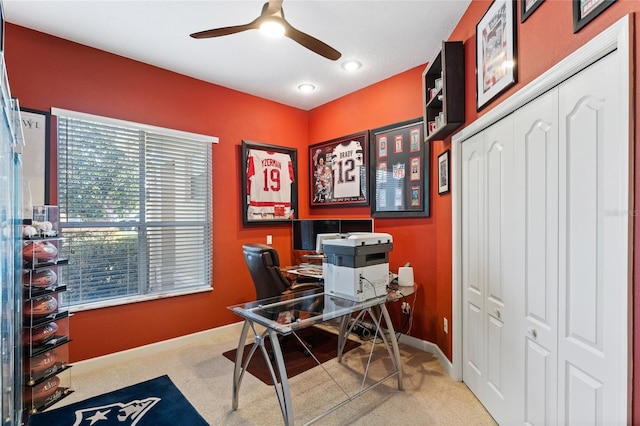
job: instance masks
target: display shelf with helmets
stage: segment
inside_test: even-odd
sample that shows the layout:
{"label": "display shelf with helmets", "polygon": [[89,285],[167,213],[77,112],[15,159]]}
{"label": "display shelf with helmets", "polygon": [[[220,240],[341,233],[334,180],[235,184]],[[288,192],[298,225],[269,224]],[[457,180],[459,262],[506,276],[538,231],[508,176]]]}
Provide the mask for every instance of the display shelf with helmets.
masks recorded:
{"label": "display shelf with helmets", "polygon": [[23,246],[22,250],[23,268],[22,274],[23,316],[22,350],[23,358],[23,407],[27,415],[41,411],[51,406],[71,393],[71,377],[69,373],[69,312],[64,300],[61,296],[67,289],[64,280],[62,270],[68,263],[68,258],[63,256],[65,239],[58,234],[58,213],[57,206],[35,206],[33,210],[33,219],[24,221],[22,227]]}

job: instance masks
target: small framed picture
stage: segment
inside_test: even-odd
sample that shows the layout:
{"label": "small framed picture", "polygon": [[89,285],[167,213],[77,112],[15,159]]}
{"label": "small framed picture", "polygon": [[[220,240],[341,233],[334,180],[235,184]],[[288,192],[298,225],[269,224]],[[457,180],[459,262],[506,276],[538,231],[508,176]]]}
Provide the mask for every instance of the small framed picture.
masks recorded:
{"label": "small framed picture", "polygon": [[573,32],[576,33],[590,22],[606,9],[613,4],[616,0],[573,0]]}
{"label": "small framed picture", "polygon": [[515,12],[515,0],[494,0],[485,14],[476,26],[476,93],[477,103],[476,107],[478,111],[517,82],[516,37]]}
{"label": "small framed picture", "polygon": [[403,152],[404,150],[403,145],[404,147],[403,135],[398,135],[394,137],[394,145],[395,147],[394,154],[398,154]]}
{"label": "small framed picture", "polygon": [[382,135],[378,141],[378,158],[383,158],[387,156],[387,137]]}
{"label": "small framed picture", "polygon": [[447,150],[438,156],[438,194],[444,194],[449,192],[450,185],[449,184],[449,160],[450,152],[451,151]]}
{"label": "small framed picture", "polygon": [[419,156],[410,158],[410,180],[413,181],[420,181],[421,179],[421,172],[420,159],[422,159]]}
{"label": "small framed picture", "polygon": [[410,151],[413,152],[419,152],[420,150],[420,129],[412,129],[410,132]]}

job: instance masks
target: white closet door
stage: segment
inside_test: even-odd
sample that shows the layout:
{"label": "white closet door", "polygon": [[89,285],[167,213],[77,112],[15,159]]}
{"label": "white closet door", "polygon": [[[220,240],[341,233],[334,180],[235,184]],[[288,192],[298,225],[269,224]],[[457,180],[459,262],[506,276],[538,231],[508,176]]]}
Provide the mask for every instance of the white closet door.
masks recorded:
{"label": "white closet door", "polygon": [[518,378],[521,374],[521,365],[513,362],[519,343],[516,330],[518,312],[516,305],[510,302],[518,298],[518,292],[513,285],[513,212],[512,208],[513,186],[513,128],[511,119],[505,119],[463,144],[463,279],[465,291],[464,320],[465,327],[464,380],[498,422],[512,422],[521,410],[520,404],[522,391]]}
{"label": "white closet door", "polygon": [[484,131],[485,167],[485,293],[484,302],[485,316],[483,320],[486,331],[486,367],[484,404],[498,422],[502,424],[512,423],[518,420],[522,397],[521,381],[522,364],[516,354],[520,351],[517,330],[517,319],[520,313],[517,309],[517,299],[522,296],[514,285],[513,270],[513,187],[514,182],[513,153],[513,117],[507,117]]}
{"label": "white closet door", "polygon": [[627,424],[628,340],[627,332],[629,275],[628,215],[630,211],[629,198],[629,148],[624,129],[617,122],[627,111],[620,84],[626,76],[619,62],[621,54],[615,51],[565,82],[559,88],[560,141],[559,278],[559,422],[569,424]]}
{"label": "white closet door", "polygon": [[519,424],[548,425],[557,423],[557,309],[558,287],[558,90],[554,89],[514,112],[514,147],[515,185],[517,189],[514,196],[516,222],[514,231],[515,239],[514,261],[515,271],[514,285],[522,289],[522,303],[519,326],[520,341],[517,346],[523,350],[517,356],[523,360],[523,414]]}

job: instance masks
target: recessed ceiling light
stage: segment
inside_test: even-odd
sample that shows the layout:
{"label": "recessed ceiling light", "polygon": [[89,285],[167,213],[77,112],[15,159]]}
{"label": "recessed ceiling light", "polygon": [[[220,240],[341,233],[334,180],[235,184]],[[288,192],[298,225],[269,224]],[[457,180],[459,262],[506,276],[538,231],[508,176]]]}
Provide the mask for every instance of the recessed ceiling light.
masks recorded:
{"label": "recessed ceiling light", "polygon": [[316,88],[316,86],[312,84],[308,83],[303,83],[298,86],[298,90],[304,93],[306,93],[314,91]]}
{"label": "recessed ceiling light", "polygon": [[363,65],[358,61],[354,60],[350,60],[342,63],[342,68],[348,71],[354,71],[360,68]]}

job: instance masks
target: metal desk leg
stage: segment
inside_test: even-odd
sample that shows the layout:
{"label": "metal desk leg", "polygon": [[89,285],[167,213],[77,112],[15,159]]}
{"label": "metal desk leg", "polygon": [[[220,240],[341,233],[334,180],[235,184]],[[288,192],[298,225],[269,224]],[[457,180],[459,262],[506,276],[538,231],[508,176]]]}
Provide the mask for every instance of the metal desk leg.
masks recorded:
{"label": "metal desk leg", "polygon": [[274,356],[278,370],[278,374],[280,378],[280,389],[278,386],[278,382],[272,371],[269,361],[266,359],[269,366],[270,372],[274,381],[274,386],[280,405],[285,425],[290,426],[294,425],[293,409],[288,382],[287,372],[286,371],[283,356],[278,338],[278,334],[269,328],[268,332],[272,347]]}
{"label": "metal desk leg", "polygon": [[[253,327],[253,323],[249,320],[245,320],[239,341],[235,360],[233,380],[233,386],[232,409],[237,410],[238,406],[239,392],[242,379],[250,360],[257,348],[260,348],[270,373],[279,402],[283,416],[284,423],[288,426],[293,426],[293,409],[283,355],[280,346],[277,333],[270,329],[259,335]],[[264,337],[267,333],[271,343],[276,364],[278,371],[278,375],[276,375],[273,369],[267,352],[264,346]],[[254,343],[247,356],[243,364],[242,359],[249,328],[253,329],[255,334]]]}
{"label": "metal desk leg", "polygon": [[396,367],[398,371],[398,389],[403,390],[402,380],[403,380],[402,372],[402,368],[398,345],[396,335],[390,318],[385,304],[381,304],[381,310],[382,314],[386,323],[386,327],[389,332],[393,350]]}
{"label": "metal desk leg", "polygon": [[342,359],[343,351],[347,341],[350,330],[348,328],[348,323],[351,315],[345,315],[341,318],[339,331],[338,336],[337,361],[341,364]]}
{"label": "metal desk leg", "polygon": [[244,322],[243,328],[241,333],[237,350],[235,363],[234,367],[233,384],[232,409],[237,411],[238,405],[238,398],[239,390],[243,374],[242,363],[242,358],[244,350],[244,347],[250,325],[250,321],[246,320]]}

